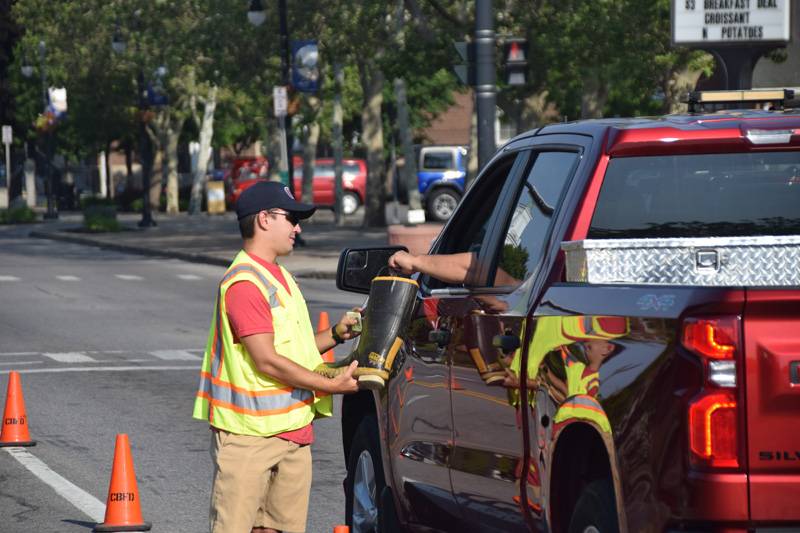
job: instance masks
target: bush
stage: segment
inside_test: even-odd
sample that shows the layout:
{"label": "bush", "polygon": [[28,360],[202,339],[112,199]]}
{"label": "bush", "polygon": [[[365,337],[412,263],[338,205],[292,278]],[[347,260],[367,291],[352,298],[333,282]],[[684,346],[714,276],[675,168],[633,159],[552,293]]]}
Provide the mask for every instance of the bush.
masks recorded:
{"label": "bush", "polygon": [[80,206],[81,210],[85,210],[88,208],[96,206],[103,206],[112,207],[116,208],[116,203],[114,199],[89,196],[80,199]]}
{"label": "bush", "polygon": [[16,206],[8,209],[0,211],[0,224],[32,223],[36,221],[36,214],[32,209],[26,206]]}
{"label": "bush", "polygon": [[117,213],[116,208],[112,201],[111,206],[106,203],[100,203],[86,206],[83,211],[84,215],[84,228],[90,232],[114,232],[121,231],[122,227],[116,217]]}

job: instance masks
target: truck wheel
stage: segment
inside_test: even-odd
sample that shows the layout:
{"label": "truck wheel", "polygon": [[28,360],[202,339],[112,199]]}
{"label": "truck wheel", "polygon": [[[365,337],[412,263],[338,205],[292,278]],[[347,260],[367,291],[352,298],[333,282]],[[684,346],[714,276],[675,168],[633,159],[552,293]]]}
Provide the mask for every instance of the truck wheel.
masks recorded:
{"label": "truck wheel", "polygon": [[346,521],[352,533],[392,533],[400,531],[391,497],[387,492],[381,459],[379,440],[379,431],[375,416],[368,416],[363,419],[354,433],[347,465],[347,477],[345,483],[346,505]]}
{"label": "truck wheel", "polygon": [[440,188],[433,191],[426,201],[429,218],[434,221],[443,222],[448,220],[452,215],[461,199],[461,195],[453,189],[445,188]]}
{"label": "truck wheel", "polygon": [[360,204],[360,200],[358,195],[352,192],[344,192],[342,199],[343,213],[346,215],[352,215],[356,211]]}
{"label": "truck wheel", "polygon": [[606,478],[593,481],[585,486],[578,498],[568,528],[569,533],[618,533],[619,529],[617,518],[616,502],[613,485],[610,479]]}

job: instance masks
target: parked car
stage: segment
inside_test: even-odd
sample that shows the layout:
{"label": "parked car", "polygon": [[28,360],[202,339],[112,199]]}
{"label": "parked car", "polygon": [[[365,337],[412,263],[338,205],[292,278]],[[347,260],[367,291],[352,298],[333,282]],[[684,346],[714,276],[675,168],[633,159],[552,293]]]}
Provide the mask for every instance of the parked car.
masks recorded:
{"label": "parked car", "polygon": [[418,172],[418,186],[429,220],[443,222],[449,219],[464,194],[467,160],[467,149],[462,146],[424,146],[419,149]]}
{"label": "parked car", "polygon": [[[352,215],[359,206],[363,205],[366,195],[367,166],[364,159],[344,159],[342,181],[343,193],[342,202],[344,215]],[[332,208],[334,204],[335,185],[334,176],[334,158],[316,158],[312,186],[312,201],[315,205]],[[302,161],[299,157],[294,160],[294,189],[296,198],[300,201],[302,193]]]}
{"label": "parked car", "polygon": [[267,178],[269,170],[269,164],[267,159],[261,156],[255,157],[239,157],[233,160],[229,169],[225,172],[224,177],[226,192],[226,203],[228,207],[233,207],[243,191],[257,182],[258,180]]}
{"label": "parked car", "polygon": [[[555,532],[678,531],[796,531],[800,525],[800,430],[800,112],[787,105],[792,91],[692,94],[694,112],[655,119],[607,119],[548,125],[510,140],[488,163],[430,249],[435,254],[473,252],[472,278],[449,284],[421,274],[414,316],[404,332],[385,388],[343,397],[341,424],[346,463],[346,518],[353,531],[551,531]],[[367,293],[371,276],[384,271],[391,249],[344,250],[336,283],[342,289]],[[744,109],[712,112],[704,107],[711,101]]]}

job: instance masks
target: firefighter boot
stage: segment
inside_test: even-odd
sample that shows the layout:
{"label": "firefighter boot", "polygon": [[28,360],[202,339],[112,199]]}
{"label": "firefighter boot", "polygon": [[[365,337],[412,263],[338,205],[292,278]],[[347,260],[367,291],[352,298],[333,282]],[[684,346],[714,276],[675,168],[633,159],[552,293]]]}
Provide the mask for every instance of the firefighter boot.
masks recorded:
{"label": "firefighter boot", "polygon": [[389,377],[395,357],[403,342],[401,335],[404,335],[409,324],[415,301],[418,284],[412,279],[390,276],[379,276],[372,280],[368,301],[363,320],[362,331],[358,345],[349,356],[337,362],[320,364],[314,371],[331,378],[345,371],[354,359],[359,363],[353,375],[358,381],[361,388],[376,390],[382,388]]}

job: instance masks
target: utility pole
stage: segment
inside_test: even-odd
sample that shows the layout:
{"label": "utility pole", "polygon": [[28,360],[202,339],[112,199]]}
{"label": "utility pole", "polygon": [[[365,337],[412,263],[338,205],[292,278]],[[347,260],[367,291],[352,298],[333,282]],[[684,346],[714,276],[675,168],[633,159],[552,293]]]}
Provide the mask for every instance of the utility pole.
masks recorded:
{"label": "utility pole", "polygon": [[478,128],[478,155],[479,171],[484,168],[496,151],[495,138],[496,83],[495,60],[495,38],[492,0],[476,0],[475,54],[476,58],[476,76],[475,93]]}
{"label": "utility pole", "polygon": [[[281,83],[288,91],[290,83],[290,54],[288,24],[287,9],[286,0],[279,0],[278,4],[279,10],[279,27],[281,54]],[[293,141],[293,137],[291,127],[291,118],[287,111],[287,114],[280,118],[286,137],[286,167],[288,174],[288,187],[294,197],[294,171],[292,151]]]}

